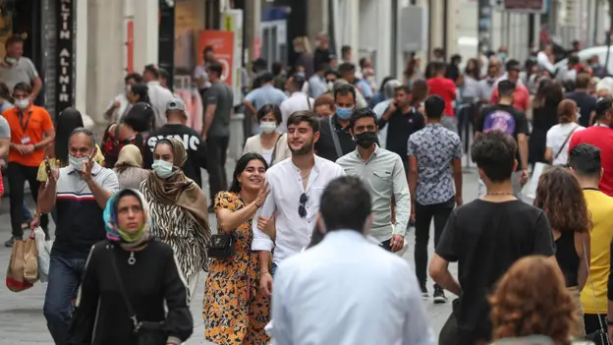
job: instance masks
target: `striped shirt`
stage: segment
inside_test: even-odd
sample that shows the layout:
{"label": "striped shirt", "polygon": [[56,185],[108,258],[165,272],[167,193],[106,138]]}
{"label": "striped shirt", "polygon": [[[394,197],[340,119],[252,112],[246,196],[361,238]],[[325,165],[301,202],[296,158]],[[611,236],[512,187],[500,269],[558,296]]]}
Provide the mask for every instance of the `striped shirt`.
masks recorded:
{"label": "striped shirt", "polygon": [[[103,210],[98,204],[86,183],[72,166],[60,168],[56,191],[56,203],[57,215],[56,238],[51,252],[71,256],[87,256],[92,246],[106,237],[105,226],[103,219]],[[113,170],[102,167],[95,162],[92,171],[92,179],[105,190],[112,192],[117,192],[119,188],[118,178]]]}
{"label": "striped shirt", "polygon": [[[367,161],[363,160],[357,149],[338,159],[336,163],[342,167],[347,175],[359,177],[369,188],[372,200],[372,213],[374,218],[372,226],[371,235],[381,242],[391,239],[393,234],[398,234],[404,237],[410,216],[410,195],[403,163],[399,155],[378,146]],[[395,224],[392,224],[391,200],[394,195],[397,213]]]}

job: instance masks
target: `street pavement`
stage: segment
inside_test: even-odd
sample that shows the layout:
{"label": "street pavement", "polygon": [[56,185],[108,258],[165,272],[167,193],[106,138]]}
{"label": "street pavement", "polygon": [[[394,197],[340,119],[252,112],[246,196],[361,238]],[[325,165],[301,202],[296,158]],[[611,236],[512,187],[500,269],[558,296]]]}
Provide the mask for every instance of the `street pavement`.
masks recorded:
{"label": "street pavement", "polygon": [[[42,310],[46,285],[38,282],[33,288],[19,293],[10,292],[5,286],[0,287],[0,344],[41,345],[54,345],[52,339],[48,332]],[[196,295],[191,304],[195,327],[192,337],[186,344],[193,345],[202,344],[215,345],[204,340],[204,328],[201,314],[206,274],[201,274]],[[424,301],[435,335],[439,333],[451,311],[451,303],[434,305],[431,300]],[[477,198],[477,173],[473,168],[469,168],[464,174],[463,195],[465,203]],[[0,241],[2,245],[11,235],[8,199],[4,197],[0,211]],[[413,265],[414,233],[412,229],[408,234],[409,248],[403,257]],[[11,250],[2,246],[0,250],[0,270],[8,266]],[[203,172],[205,190],[208,195],[208,176]],[[210,216],[211,229],[216,229],[216,217]],[[227,167],[229,177],[231,177],[234,166],[231,162]],[[430,247],[429,251],[431,256],[433,251],[433,233],[431,232]],[[451,265],[453,275],[457,273],[456,265]],[[429,282],[428,286],[431,296],[433,283]],[[33,203],[30,199],[30,205],[33,210]]]}

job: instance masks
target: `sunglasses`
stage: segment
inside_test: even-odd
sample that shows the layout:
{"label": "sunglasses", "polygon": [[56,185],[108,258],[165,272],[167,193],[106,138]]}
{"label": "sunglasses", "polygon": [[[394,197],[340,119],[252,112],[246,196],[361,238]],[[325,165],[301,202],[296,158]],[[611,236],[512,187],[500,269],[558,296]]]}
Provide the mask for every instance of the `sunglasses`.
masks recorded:
{"label": "sunglasses", "polygon": [[298,211],[300,217],[302,218],[306,217],[307,213],[307,211],[305,205],[308,200],[308,196],[304,193],[302,193],[299,200],[300,204]]}

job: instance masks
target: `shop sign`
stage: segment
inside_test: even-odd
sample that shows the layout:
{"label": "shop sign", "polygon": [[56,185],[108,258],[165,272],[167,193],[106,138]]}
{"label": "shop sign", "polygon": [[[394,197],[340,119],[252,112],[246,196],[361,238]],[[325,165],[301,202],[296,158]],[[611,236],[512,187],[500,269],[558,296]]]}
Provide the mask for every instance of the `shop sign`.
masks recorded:
{"label": "shop sign", "polygon": [[[205,30],[200,32],[198,48],[198,51],[204,51],[205,46],[212,46],[214,53],[214,58],[223,65],[223,69],[221,79],[231,87],[233,86],[232,83],[233,59],[234,55],[234,33],[232,32],[213,30]],[[203,65],[203,57],[199,56],[199,64]]]}
{"label": "shop sign", "polygon": [[56,77],[56,114],[60,114],[65,108],[73,106],[74,78],[73,70],[74,58],[74,5],[73,0],[60,0],[57,12],[57,42]]}

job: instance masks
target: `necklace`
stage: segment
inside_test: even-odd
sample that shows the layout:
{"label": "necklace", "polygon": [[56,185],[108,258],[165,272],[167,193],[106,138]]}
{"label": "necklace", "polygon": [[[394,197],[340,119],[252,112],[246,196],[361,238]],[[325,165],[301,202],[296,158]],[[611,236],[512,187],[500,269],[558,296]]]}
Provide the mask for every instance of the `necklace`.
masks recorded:
{"label": "necklace", "polygon": [[301,173],[301,177],[303,181],[304,180],[308,178],[310,176],[311,170],[308,170],[310,171],[303,176]]}
{"label": "necklace", "polygon": [[130,253],[130,256],[128,260],[128,264],[130,265],[134,265],[136,262],[135,255],[134,257],[134,253],[132,250]]}
{"label": "necklace", "polygon": [[500,196],[513,195],[513,192],[487,192],[486,195],[491,196]]}

